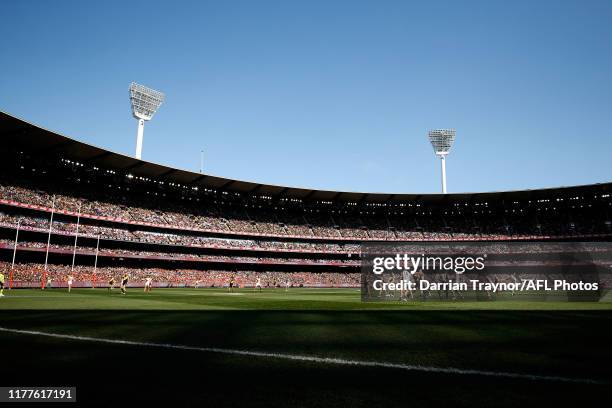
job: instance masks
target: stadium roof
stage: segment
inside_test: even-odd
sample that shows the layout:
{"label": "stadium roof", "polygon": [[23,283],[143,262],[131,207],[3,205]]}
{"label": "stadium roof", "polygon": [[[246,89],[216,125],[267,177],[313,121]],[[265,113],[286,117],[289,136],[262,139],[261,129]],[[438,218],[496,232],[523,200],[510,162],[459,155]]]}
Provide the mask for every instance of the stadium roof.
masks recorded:
{"label": "stadium roof", "polygon": [[178,169],[138,159],[84,143],[32,124],[0,111],[0,137],[5,148],[42,154],[55,154],[67,159],[108,169],[130,173],[136,176],[158,179],[162,179],[168,183],[178,183],[195,187],[279,197],[319,201],[374,203],[399,202],[412,202],[469,201],[476,200],[481,201],[501,199],[535,199],[549,197],[556,192],[586,193],[595,190],[603,192],[612,192],[612,184],[608,183],[578,186],[531,190],[496,192],[440,194],[403,194],[344,192],[271,185],[225,178]]}

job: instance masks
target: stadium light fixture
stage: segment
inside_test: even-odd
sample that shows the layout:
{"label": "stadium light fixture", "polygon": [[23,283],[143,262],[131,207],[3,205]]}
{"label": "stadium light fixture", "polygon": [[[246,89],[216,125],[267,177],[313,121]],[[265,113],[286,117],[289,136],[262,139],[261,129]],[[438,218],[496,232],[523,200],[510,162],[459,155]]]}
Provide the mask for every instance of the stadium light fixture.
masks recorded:
{"label": "stadium light fixture", "polygon": [[165,99],[165,95],[163,93],[133,82],[132,81],[129,88],[130,98],[133,115],[138,121],[138,128],[136,150],[135,158],[141,159],[142,148],[144,129],[144,122],[151,120],[153,116]]}
{"label": "stadium light fixture", "polygon": [[454,129],[438,129],[429,131],[429,139],[433,147],[435,153],[441,160],[442,182],[442,193],[447,194],[446,181],[446,170],[445,161],[455,140],[456,132]]}

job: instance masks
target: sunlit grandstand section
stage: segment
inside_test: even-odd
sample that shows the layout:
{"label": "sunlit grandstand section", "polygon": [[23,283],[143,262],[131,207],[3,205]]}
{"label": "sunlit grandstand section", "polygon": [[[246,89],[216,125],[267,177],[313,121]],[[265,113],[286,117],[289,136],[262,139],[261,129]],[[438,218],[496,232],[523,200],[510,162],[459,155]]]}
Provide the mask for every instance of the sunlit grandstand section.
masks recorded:
{"label": "sunlit grandstand section", "polygon": [[48,276],[52,284],[61,285],[65,275],[72,274],[80,286],[104,286],[113,274],[128,273],[135,277],[131,284],[140,285],[146,276],[154,276],[156,285],[166,287],[221,286],[233,275],[240,286],[251,287],[259,276],[267,286],[328,287],[359,287],[360,245],[365,242],[450,242],[609,241],[612,236],[612,187],[610,183],[523,191],[439,194],[394,194],[330,191],[261,184],[185,171],[111,152],[41,128],[1,112],[0,119],[1,153],[0,205],[0,266],[10,278],[11,287],[29,287],[45,284],[41,266],[48,256]]}

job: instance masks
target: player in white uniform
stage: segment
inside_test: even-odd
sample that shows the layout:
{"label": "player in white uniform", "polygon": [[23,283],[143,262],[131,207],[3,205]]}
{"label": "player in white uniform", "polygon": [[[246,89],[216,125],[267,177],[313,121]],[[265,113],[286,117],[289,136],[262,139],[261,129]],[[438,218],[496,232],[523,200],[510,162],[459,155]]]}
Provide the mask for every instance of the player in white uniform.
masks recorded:
{"label": "player in white uniform", "polygon": [[71,292],[71,288],[73,283],[73,278],[70,274],[67,279],[68,289],[69,294]]}
{"label": "player in white uniform", "polygon": [[285,291],[288,291],[291,285],[291,281],[289,280],[287,280],[285,286]]}
{"label": "player in white uniform", "polygon": [[[411,299],[413,298],[413,294],[412,290],[409,285],[407,289],[408,290],[404,290],[402,285],[400,293],[400,300],[408,301],[408,297],[409,295]],[[409,271],[405,270],[403,271],[402,272],[402,277],[405,282],[411,285],[414,281],[414,277]]]}
{"label": "player in white uniform", "polygon": [[255,289],[259,289],[260,292],[262,289],[261,279],[262,278],[258,277],[255,285]]}
{"label": "player in white uniform", "polygon": [[151,277],[147,277],[145,281],[144,290],[144,292],[149,292],[151,291],[152,283],[152,279]]}

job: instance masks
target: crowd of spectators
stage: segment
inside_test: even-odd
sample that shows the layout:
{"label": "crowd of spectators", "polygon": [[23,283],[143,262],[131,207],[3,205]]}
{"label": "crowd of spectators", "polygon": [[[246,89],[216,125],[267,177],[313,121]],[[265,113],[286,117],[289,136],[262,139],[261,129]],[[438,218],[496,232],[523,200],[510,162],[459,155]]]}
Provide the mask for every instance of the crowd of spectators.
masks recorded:
{"label": "crowd of spectators", "polygon": [[[38,287],[43,285],[49,287],[65,287],[70,276],[74,279],[74,287],[107,287],[112,277],[116,283],[127,273],[131,287],[142,287],[147,278],[152,278],[154,287],[227,287],[231,279],[237,287],[253,288],[259,279],[263,288],[286,287],[361,287],[360,273],[310,272],[265,272],[148,268],[106,267],[98,267],[77,265],[73,268],[68,265],[49,264],[46,272],[43,264],[27,263],[17,263],[11,272],[11,264],[7,262],[0,262],[0,270],[8,280],[12,279],[13,287]],[[589,282],[597,281],[605,288],[612,288],[612,274],[599,274],[572,272],[529,273],[519,272],[497,272],[486,275],[467,273],[461,275],[449,274],[427,274],[421,277],[433,282],[446,282],[450,281],[467,282],[471,280],[506,283],[519,283],[525,280],[538,280],[551,282],[556,279],[577,282],[581,280]]]}
{"label": "crowd of spectators", "polygon": [[[359,260],[335,259],[307,258],[287,258],[252,256],[224,255],[214,254],[197,254],[172,251],[167,252],[117,248],[107,249],[103,248],[98,250],[98,257],[121,257],[144,258],[189,261],[237,263],[296,264],[338,264],[360,266]],[[17,246],[17,250],[28,248],[46,249],[48,243],[37,241],[20,241]],[[62,245],[49,243],[49,252],[70,253],[74,252],[74,247],[70,245]],[[76,254],[93,256],[97,250],[93,247],[76,247]],[[0,248],[14,248],[14,240],[0,239]]]}
{"label": "crowd of spectators", "polygon": [[17,202],[82,213],[87,216],[107,217],[124,222],[149,223],[168,228],[178,228],[200,231],[230,232],[276,236],[316,237],[360,239],[411,240],[507,239],[536,236],[574,235],[609,232],[612,226],[602,223],[596,227],[592,220],[578,214],[571,219],[560,217],[553,222],[546,222],[514,212],[499,216],[482,211],[478,216],[444,217],[424,214],[407,216],[396,214],[377,216],[359,214],[307,213],[300,215],[270,211],[259,211],[233,207],[196,206],[148,199],[144,197],[126,197],[84,193],[77,195],[63,194],[7,184],[0,184],[0,198]]}
{"label": "crowd of spectators", "polygon": [[7,262],[0,262],[0,269],[8,279],[11,275],[14,287],[46,285],[45,277],[50,283],[50,287],[66,287],[69,276],[73,278],[75,287],[108,287],[108,282],[113,278],[117,283],[124,274],[128,274],[130,286],[143,286],[146,278],[152,278],[154,287],[226,287],[231,279],[240,287],[254,287],[259,278],[264,288],[281,287],[354,287],[360,286],[360,273],[345,273],[323,272],[319,273],[303,272],[269,272],[235,271],[179,269],[112,267],[75,266],[50,264],[45,272],[43,264],[23,263],[16,263],[11,274],[11,264]]}
{"label": "crowd of spectators", "polygon": [[[297,251],[335,253],[350,253],[355,254],[359,252],[359,244],[343,244],[276,241],[209,237],[200,235],[189,235],[131,229],[127,229],[85,224],[80,223],[79,228],[79,236],[87,236],[93,238],[99,236],[105,239],[145,243],[161,244],[185,246],[197,246],[207,248],[225,248],[278,251]],[[34,230],[48,232],[50,219],[30,216],[18,216],[0,212],[0,225],[14,229],[19,220],[21,227],[29,228]],[[61,232],[71,235],[76,233],[76,223],[61,221],[55,219],[52,228],[53,233]]]}

